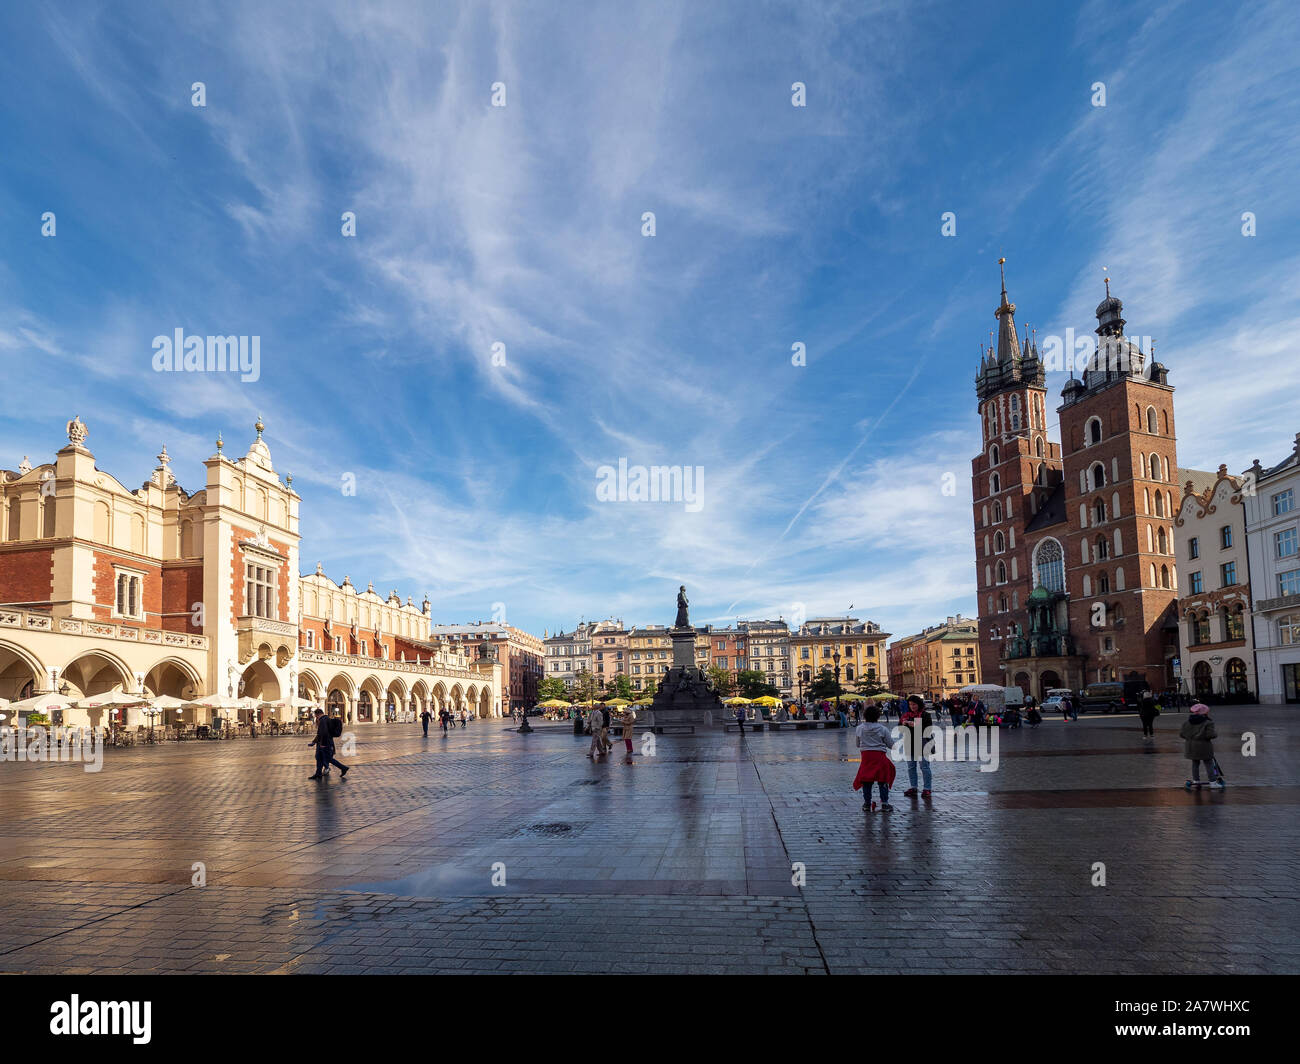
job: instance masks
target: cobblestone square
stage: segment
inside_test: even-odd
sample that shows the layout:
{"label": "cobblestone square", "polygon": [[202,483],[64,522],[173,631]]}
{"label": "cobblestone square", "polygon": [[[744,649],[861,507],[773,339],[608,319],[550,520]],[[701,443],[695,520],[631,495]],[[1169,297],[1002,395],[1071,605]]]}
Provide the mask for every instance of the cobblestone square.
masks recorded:
{"label": "cobblestone square", "polygon": [[[348,779],[307,780],[313,765],[305,741],[292,736],[108,750],[99,774],[75,764],[0,763],[0,971],[26,973],[331,973],[518,972],[565,973],[1282,973],[1300,969],[1297,734],[1293,709],[1245,706],[1215,710],[1228,789],[1187,793],[1177,714],[1160,717],[1155,742],[1143,744],[1135,716],[1092,717],[999,733],[1000,768],[987,774],[973,762],[935,764],[935,795],[929,803],[902,798],[907,774],[900,769],[892,813],[865,813],[850,786],[857,760],[850,729],[659,737],[656,755],[588,761],[587,739],[553,724],[522,737],[497,720],[422,739],[418,725],[390,725],[361,731]],[[1259,755],[1243,758],[1236,736],[1255,733]],[[192,886],[196,861],[205,867],[206,886]],[[1097,862],[1105,865],[1105,886],[1093,886]]]}

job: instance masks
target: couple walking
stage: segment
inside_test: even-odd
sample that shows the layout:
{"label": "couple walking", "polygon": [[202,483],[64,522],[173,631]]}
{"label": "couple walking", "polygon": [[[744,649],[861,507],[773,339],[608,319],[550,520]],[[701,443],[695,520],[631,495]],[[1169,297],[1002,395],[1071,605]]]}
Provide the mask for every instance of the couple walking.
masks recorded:
{"label": "couple walking", "polygon": [[[603,706],[592,707],[588,714],[586,729],[592,736],[591,746],[586,756],[593,759],[597,756],[609,754],[612,749],[609,733],[612,716],[608,708]],[[631,760],[633,749],[632,741],[633,727],[636,717],[635,713],[629,706],[618,713],[618,721],[622,725],[627,761]]]}
{"label": "couple walking", "polygon": [[315,747],[316,771],[309,779],[321,780],[331,764],[339,768],[341,777],[345,777],[350,768],[337,761],[334,756],[335,750],[334,739],[342,735],[342,720],[337,717],[328,717],[319,709],[315,709],[316,733],[308,747]]}

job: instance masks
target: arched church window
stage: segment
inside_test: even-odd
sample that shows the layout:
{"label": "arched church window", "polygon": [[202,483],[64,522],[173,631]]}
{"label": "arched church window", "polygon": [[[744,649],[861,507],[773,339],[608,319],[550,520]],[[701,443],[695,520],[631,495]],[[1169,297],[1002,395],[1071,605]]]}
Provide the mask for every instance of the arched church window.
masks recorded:
{"label": "arched church window", "polygon": [[1050,537],[1041,541],[1035,549],[1033,562],[1035,584],[1057,593],[1064,591],[1064,556],[1059,541]]}

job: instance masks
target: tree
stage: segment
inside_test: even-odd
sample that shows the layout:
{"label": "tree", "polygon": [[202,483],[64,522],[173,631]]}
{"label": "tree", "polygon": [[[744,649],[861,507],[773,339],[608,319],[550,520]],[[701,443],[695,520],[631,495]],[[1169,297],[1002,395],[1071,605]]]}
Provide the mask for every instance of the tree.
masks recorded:
{"label": "tree", "polygon": [[855,683],[855,693],[865,696],[869,696],[881,693],[885,691],[885,687],[880,683],[873,669],[864,677],[860,677]]}
{"label": "tree", "polygon": [[608,689],[612,696],[631,701],[635,699],[636,695],[630,679],[627,675],[620,673],[615,676]]}
{"label": "tree", "polygon": [[815,701],[832,699],[844,693],[844,688],[836,679],[830,667],[824,665],[818,675],[807,688],[808,697]]}
{"label": "tree", "polygon": [[763,672],[756,670],[741,670],[737,676],[737,686],[741,696],[752,699],[768,695],[775,697],[779,693],[777,688],[767,682]]}
{"label": "tree", "polygon": [[592,700],[596,693],[596,683],[595,678],[589,670],[584,668],[576,674],[574,682],[574,690],[577,701],[585,701]]}
{"label": "tree", "polygon": [[538,685],[538,701],[547,701],[553,699],[565,700],[567,690],[562,679],[557,676],[549,676],[543,678]]}
{"label": "tree", "polygon": [[734,692],[734,684],[728,671],[717,665],[710,665],[707,671],[709,676],[720,694],[725,698]]}

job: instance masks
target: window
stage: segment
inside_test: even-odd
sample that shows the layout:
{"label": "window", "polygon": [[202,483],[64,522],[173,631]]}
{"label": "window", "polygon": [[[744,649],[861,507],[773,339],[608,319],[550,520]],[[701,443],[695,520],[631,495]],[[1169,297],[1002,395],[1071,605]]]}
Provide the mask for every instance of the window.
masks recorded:
{"label": "window", "polygon": [[1034,577],[1036,585],[1044,587],[1047,591],[1059,593],[1064,591],[1064,574],[1063,553],[1059,542],[1051,537],[1042,541],[1037,547],[1034,554]]}
{"label": "window", "polygon": [[1191,537],[1188,542],[1189,548],[1189,558],[1194,559],[1199,558],[1199,541],[1198,537]]}
{"label": "window", "polygon": [[1282,616],[1278,621],[1279,641],[1280,645],[1300,645],[1300,613]]}
{"label": "window", "polygon": [[1225,610],[1224,617],[1225,634],[1228,640],[1241,640],[1245,638],[1243,609],[1240,605],[1232,610]]}
{"label": "window", "polygon": [[1231,586],[1236,584],[1236,561],[1221,564],[1221,586],[1226,587]]}
{"label": "window", "polygon": [[1300,594],[1300,568],[1278,574],[1279,596]]}
{"label": "window", "polygon": [[1189,592],[1192,594],[1198,594],[1203,592],[1203,580],[1201,571],[1197,571],[1189,574]]}
{"label": "window", "polygon": [[1208,613],[1202,613],[1191,618],[1191,641],[1193,645],[1200,645],[1210,642],[1210,630]]}
{"label": "window", "polygon": [[115,616],[134,619],[142,619],[141,599],[142,578],[139,574],[117,570]]}
{"label": "window", "polygon": [[360,656],[367,656],[367,647],[368,645],[366,640],[359,640],[359,652]]}
{"label": "window", "polygon": [[1294,496],[1293,489],[1288,489],[1272,496],[1273,512],[1275,516],[1279,516],[1283,514],[1294,510]]}
{"label": "window", "polygon": [[1154,407],[1148,407],[1146,412],[1147,416],[1147,431],[1152,434],[1156,434],[1158,430],[1157,417]]}
{"label": "window", "polygon": [[335,653],[343,653],[343,639],[340,635],[333,638],[333,648]]}
{"label": "window", "polygon": [[1231,548],[1233,544],[1232,526],[1223,526],[1220,531],[1221,549]]}
{"label": "window", "polygon": [[311,630],[306,630],[305,635],[305,645],[307,649],[315,649],[315,633]]}
{"label": "window", "polygon": [[1098,577],[1097,591],[1099,595],[1109,594],[1110,590],[1109,575],[1103,574]]}
{"label": "window", "polygon": [[1102,427],[1100,419],[1094,417],[1089,420],[1087,428],[1087,435],[1089,444],[1094,444],[1100,442],[1102,438]]}
{"label": "window", "polygon": [[1275,543],[1277,558],[1294,557],[1298,551],[1297,534],[1297,529],[1293,527],[1279,532],[1275,534]]}
{"label": "window", "polygon": [[276,620],[277,616],[275,589],[275,571],[269,567],[253,563],[246,563],[245,604],[245,615]]}

